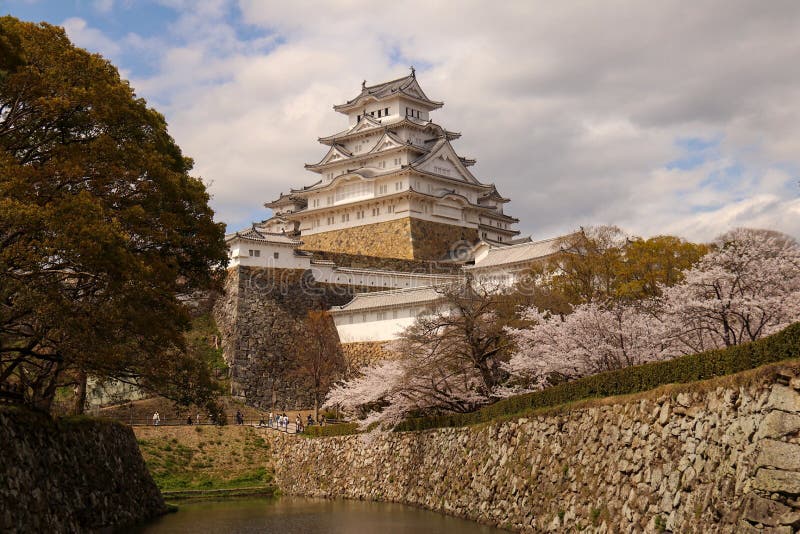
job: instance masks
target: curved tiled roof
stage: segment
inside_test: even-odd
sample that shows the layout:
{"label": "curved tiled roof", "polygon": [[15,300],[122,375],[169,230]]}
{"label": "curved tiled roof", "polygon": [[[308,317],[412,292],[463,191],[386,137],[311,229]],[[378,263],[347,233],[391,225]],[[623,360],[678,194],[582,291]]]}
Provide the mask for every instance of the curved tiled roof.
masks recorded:
{"label": "curved tiled roof", "polygon": [[431,303],[441,300],[445,297],[433,286],[427,286],[423,287],[362,293],[357,294],[351,301],[342,306],[333,306],[329,312],[333,315],[340,313],[352,312],[383,307],[393,307]]}
{"label": "curved tiled roof", "polygon": [[302,244],[302,241],[293,238],[281,233],[271,233],[260,230],[256,228],[255,224],[248,229],[225,235],[225,241],[229,242],[238,238],[253,241],[278,244],[292,245],[294,246]]}
{"label": "curved tiled roof", "polygon": [[[427,97],[417,82],[413,70],[412,74],[386,82],[370,86],[362,83],[362,90],[355,98],[348,100],[345,104],[335,105],[334,109],[338,111],[344,111],[353,107],[362,99],[369,98],[380,100],[401,94],[405,96],[428,104],[434,108],[442,107],[443,103],[434,101]],[[409,93],[412,89],[419,94],[419,96]]]}
{"label": "curved tiled roof", "polygon": [[[320,143],[328,145],[347,138],[358,135],[370,135],[380,129],[392,129],[401,127],[405,125],[410,125],[419,128],[433,127],[441,131],[449,140],[457,139],[462,135],[458,132],[453,132],[445,129],[440,125],[430,120],[426,121],[412,117],[396,117],[390,120],[384,119],[378,120],[366,115],[358,123],[347,129],[325,137],[317,138]],[[365,117],[371,122],[375,124],[371,127],[357,130],[361,124]]]}
{"label": "curved tiled roof", "polygon": [[490,267],[494,267],[532,261],[545,258],[554,254],[560,251],[560,243],[564,236],[560,236],[544,240],[491,248],[485,257],[471,266],[465,266],[465,269],[481,269]]}

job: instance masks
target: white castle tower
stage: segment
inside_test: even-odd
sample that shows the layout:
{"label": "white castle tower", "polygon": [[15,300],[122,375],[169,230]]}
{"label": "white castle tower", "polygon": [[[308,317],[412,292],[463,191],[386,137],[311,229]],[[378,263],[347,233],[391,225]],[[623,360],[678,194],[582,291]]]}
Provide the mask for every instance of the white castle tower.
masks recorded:
{"label": "white castle tower", "polygon": [[503,205],[509,201],[500,195],[492,184],[481,183],[469,170],[476,160],[459,156],[451,144],[461,134],[449,131],[431,120],[430,114],[444,104],[428,98],[420,86],[413,68],[408,76],[369,87],[365,81],[358,96],[333,108],[348,117],[348,128],[318,140],[329,149],[318,163],[306,165],[307,169],[319,175],[319,180],[309,186],[294,190],[265,206],[275,209],[275,219],[264,223],[267,230],[299,234],[304,249],[387,258],[438,260],[445,258],[454,243],[465,242],[472,245],[480,240],[496,245],[509,244],[519,232],[513,227],[519,220],[503,213]]}

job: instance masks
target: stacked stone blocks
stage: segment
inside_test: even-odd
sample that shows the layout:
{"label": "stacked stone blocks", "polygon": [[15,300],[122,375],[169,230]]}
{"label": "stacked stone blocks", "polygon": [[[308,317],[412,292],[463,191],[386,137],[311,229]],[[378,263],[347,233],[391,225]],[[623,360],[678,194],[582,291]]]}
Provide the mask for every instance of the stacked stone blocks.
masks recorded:
{"label": "stacked stone blocks", "polygon": [[275,475],[281,489],[288,494],[401,502],[522,532],[733,532],[790,533],[800,528],[800,396],[796,369],[790,381],[753,378],[743,385],[724,378],[702,388],[677,386],[667,393],[647,393],[635,398],[618,398],[543,415],[464,428],[292,441],[279,446]]}
{"label": "stacked stone blocks", "polygon": [[448,251],[474,243],[478,240],[478,230],[412,218],[403,218],[395,220],[302,236],[304,250],[368,256],[372,257],[411,260],[439,260],[447,256]]}

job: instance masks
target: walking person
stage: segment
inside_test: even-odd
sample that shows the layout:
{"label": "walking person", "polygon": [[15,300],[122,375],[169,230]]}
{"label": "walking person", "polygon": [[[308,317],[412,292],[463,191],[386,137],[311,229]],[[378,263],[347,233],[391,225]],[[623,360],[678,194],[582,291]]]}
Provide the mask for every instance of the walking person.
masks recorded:
{"label": "walking person", "polygon": [[153,413],[152,419],[154,427],[155,426],[159,426],[160,420],[160,416],[158,412],[157,411]]}
{"label": "walking person", "polygon": [[269,427],[272,428],[273,426],[274,420],[274,416],[272,411],[269,412],[268,423]]}

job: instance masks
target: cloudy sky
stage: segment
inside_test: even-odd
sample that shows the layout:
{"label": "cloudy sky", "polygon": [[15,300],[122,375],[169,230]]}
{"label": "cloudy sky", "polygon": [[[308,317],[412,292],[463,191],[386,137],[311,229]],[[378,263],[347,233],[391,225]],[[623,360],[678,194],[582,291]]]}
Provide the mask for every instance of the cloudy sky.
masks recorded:
{"label": "cloudy sky", "polygon": [[262,203],[291,188],[312,183],[317,177],[302,166],[319,160],[326,151],[315,139],[345,128],[347,119],[330,108],[358,94],[362,78],[371,84],[402,76],[414,65],[422,87],[431,98],[445,101],[445,107],[434,113],[433,120],[464,135],[454,145],[461,154],[478,159],[474,173],[512,199],[507,211],[521,219],[521,231],[541,239],[584,225],[614,223],[639,236],[671,233],[702,241],[734,226],[769,227],[800,236],[800,1],[584,1],[423,1],[389,2],[342,0],[329,2],[245,0],[0,0],[0,13],[64,26],[74,43],[111,59],[140,95],[167,116],[173,137],[196,162],[196,173],[209,182],[218,219],[234,230],[269,216]]}

